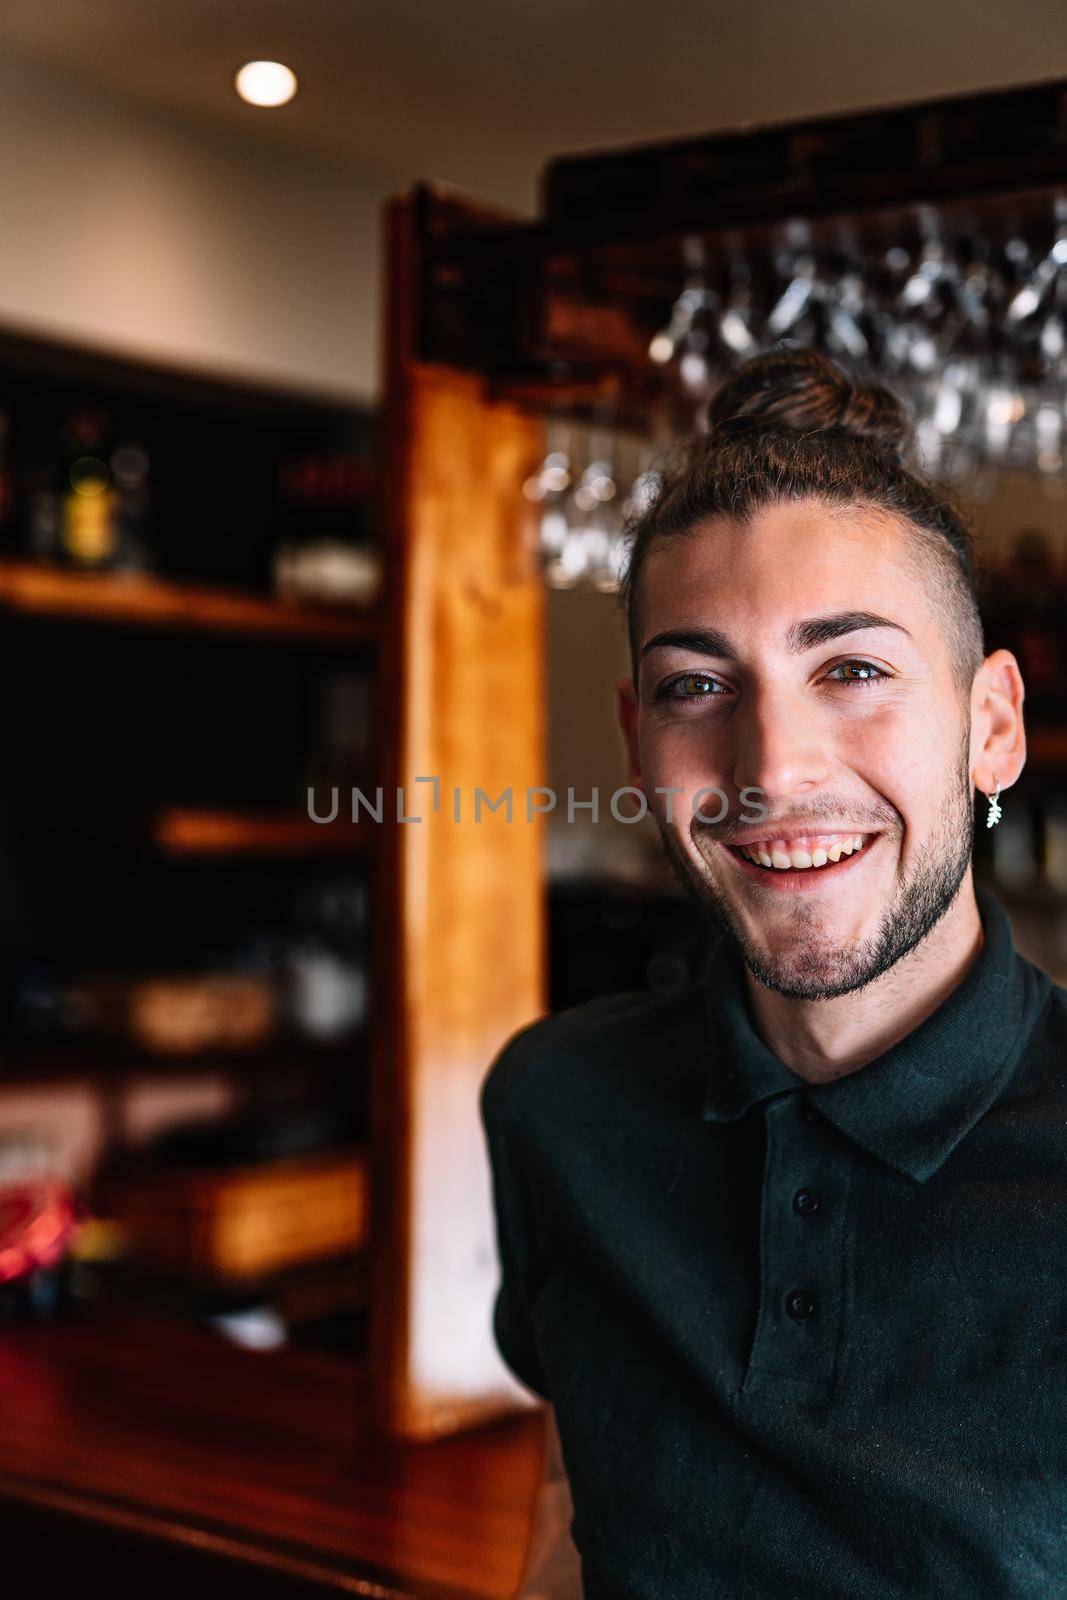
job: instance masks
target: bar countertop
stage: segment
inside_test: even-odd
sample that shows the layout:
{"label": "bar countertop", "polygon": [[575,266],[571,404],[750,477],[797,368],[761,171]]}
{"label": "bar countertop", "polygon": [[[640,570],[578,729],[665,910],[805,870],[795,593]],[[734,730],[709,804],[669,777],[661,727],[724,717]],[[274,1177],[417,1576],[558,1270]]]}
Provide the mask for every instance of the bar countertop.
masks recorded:
{"label": "bar countertop", "polygon": [[415,1445],[384,1439],[368,1423],[366,1372],[332,1355],[292,1348],[260,1353],[239,1349],[206,1330],[100,1295],[53,1322],[0,1328],[0,1531],[7,1564],[36,1572],[36,1593],[76,1595],[90,1578],[110,1596],[150,1592],[155,1600],[174,1595],[284,1597],[351,1594],[382,1600],[503,1600],[518,1583],[543,1452],[543,1412],[530,1411],[443,1441]]}

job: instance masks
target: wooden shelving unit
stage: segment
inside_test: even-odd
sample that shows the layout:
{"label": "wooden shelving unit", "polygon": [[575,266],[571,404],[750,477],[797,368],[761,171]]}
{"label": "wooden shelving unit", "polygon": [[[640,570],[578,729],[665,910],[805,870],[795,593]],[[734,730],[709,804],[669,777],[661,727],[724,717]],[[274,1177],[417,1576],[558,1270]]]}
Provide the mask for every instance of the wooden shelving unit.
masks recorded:
{"label": "wooden shelving unit", "polygon": [[[0,560],[0,607],[19,682],[0,844],[17,836],[19,860],[7,931],[17,958],[10,1039],[0,1040],[5,1081],[60,1100],[70,1085],[92,1091],[105,1151],[143,1159],[166,1202],[168,1173],[199,1156],[128,1140],[130,1099],[154,1079],[209,1074],[238,1090],[235,1137],[301,1126],[360,1143],[337,1188],[327,1277],[288,1286],[273,1252],[305,1199],[321,1223],[330,1198],[276,1185],[277,1209],[255,1227],[266,1293],[318,1321],[359,1302],[368,1330],[329,1371],[323,1415],[345,1461],[420,1439],[416,1476],[436,1460],[433,1440],[498,1416],[515,1394],[493,1345],[490,1316],[496,1276],[478,1086],[508,1036],[544,1009],[543,822],[442,814],[398,827],[393,802],[401,789],[413,814],[428,773],[470,795],[544,784],[543,584],[513,521],[515,491],[538,459],[540,424],[506,400],[485,407],[481,376],[429,368],[417,354],[418,238],[403,202],[390,222],[386,437],[360,408],[252,392],[0,338],[16,510]],[[80,975],[223,966],[251,945],[288,981],[285,953],[317,941],[367,970],[367,1016],[358,1033],[322,1046],[294,1035],[313,1015],[314,968],[305,960],[285,1036],[258,1049],[165,1057],[136,1050],[130,1039],[94,1038],[60,1009]],[[425,1516],[412,1518],[411,1549],[397,1552],[395,1518],[348,1563],[359,1588],[384,1574],[383,1595],[505,1595],[515,1586],[538,1428],[496,1428],[523,1441],[514,1507],[499,1494],[498,1467],[478,1442],[445,1441],[440,1482],[423,1486],[460,1532],[428,1539]],[[42,544],[33,510],[38,492],[65,507],[64,420],[97,400],[150,459],[149,509],[138,538],[156,569],[150,576],[81,572],[15,557]],[[326,535],[371,541],[383,557],[380,593],[358,611],[286,603],[265,594],[279,549]],[[305,1448],[318,1455],[303,1378],[279,1401],[278,1370],[200,1334],[202,1400],[232,1409],[233,1377],[263,1388],[249,1403],[268,1447],[254,1452],[264,1470]],[[73,1367],[102,1365],[120,1413],[141,1416],[130,1350],[148,1350],[144,1384],[161,1393],[188,1357],[119,1316],[101,1336],[98,1359],[82,1316],[67,1326]],[[374,451],[370,481],[397,486],[346,523],[291,491],[294,459]],[[315,823],[301,807],[303,773],[349,769],[385,797],[384,821]],[[182,1447],[145,1416],[124,1479],[141,1495],[146,1460],[170,1470]],[[10,1449],[0,1520],[9,1526],[13,1476],[35,1477],[24,1439]],[[162,1326],[178,1338],[193,1302],[181,1273]],[[367,1500],[356,1478],[338,1489],[349,1513]],[[470,1511],[474,1481],[492,1484],[492,1508]],[[217,1184],[231,1190],[226,1138],[219,1136]],[[332,1590],[343,1565],[331,1557],[313,1587]],[[278,1493],[266,1479],[251,1497],[266,1506]],[[104,1278],[96,1306],[106,1320],[113,1303]],[[502,710],[500,673],[506,660],[510,705]],[[348,1404],[358,1374],[361,1413]]]}
{"label": "wooden shelving unit", "polygon": [[[391,636],[389,562],[366,605],[294,603],[269,592],[280,554],[321,538],[382,553],[377,503],[377,419],[366,407],[152,368],[0,333],[0,408],[6,428],[4,515],[0,520],[0,618],[21,688],[7,729],[8,776],[0,791],[0,875],[8,871],[2,1070],[9,1103],[44,1097],[74,1118],[90,1111],[99,1135],[76,1175],[89,1211],[122,1223],[107,1197],[137,1167],[147,1211],[187,1184],[191,1195],[247,1182],[234,1222],[244,1244],[256,1233],[265,1254],[245,1263],[265,1297],[290,1267],[274,1251],[289,1236],[292,1261],[321,1274],[302,1294],[301,1315],[327,1320],[365,1297],[375,1239],[371,1204],[381,1153],[369,1146],[371,1053],[389,998],[373,941],[382,914],[377,829],[353,824],[346,804],[335,824],[316,823],[305,811],[305,775],[364,758],[372,771],[399,717],[378,703],[380,658]],[[238,971],[249,958],[272,991],[273,1018],[250,1048],[150,1050],[124,1010],[124,997],[145,977]],[[114,476],[114,559],[145,560],[151,571],[81,570],[69,565],[74,422],[102,417],[95,451]],[[172,1305],[180,1314],[201,1315],[209,1262],[175,1261]],[[125,442],[141,450],[149,467],[138,497],[125,496],[114,460]],[[97,980],[116,1004],[95,1013],[85,985]],[[355,1017],[356,978],[366,971],[366,1015]],[[351,1326],[350,1363],[364,1349]],[[191,1108],[171,1116],[169,1096]]]}
{"label": "wooden shelving unit", "polygon": [[205,632],[342,647],[363,648],[376,643],[380,624],[375,610],[353,611],[293,604],[265,596],[148,576],[82,572],[17,560],[4,560],[0,562],[0,609],[35,617],[73,620],[137,628]]}

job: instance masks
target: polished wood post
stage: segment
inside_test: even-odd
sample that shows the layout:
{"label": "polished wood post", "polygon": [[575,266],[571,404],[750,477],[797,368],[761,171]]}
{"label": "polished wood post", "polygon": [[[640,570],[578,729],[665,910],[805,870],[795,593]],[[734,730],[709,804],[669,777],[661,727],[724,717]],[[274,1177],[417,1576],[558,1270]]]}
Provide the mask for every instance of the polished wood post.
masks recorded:
{"label": "polished wood post", "polygon": [[[520,488],[542,453],[540,419],[490,396],[481,376],[421,362],[414,356],[418,315],[418,248],[411,201],[390,206],[387,249],[386,456],[388,628],[382,659],[381,727],[388,728],[387,819],[381,829],[381,974],[375,1102],[375,1288],[371,1347],[382,1423],[392,1432],[413,1438],[440,1435],[529,1402],[499,1358],[492,1340],[491,1315],[497,1270],[489,1172],[478,1111],[478,1091],[495,1053],[513,1032],[545,1010],[544,820],[528,820],[528,791],[546,782],[544,596],[536,564],[533,522]],[[393,797],[400,790],[405,814],[422,821],[399,821]]]}

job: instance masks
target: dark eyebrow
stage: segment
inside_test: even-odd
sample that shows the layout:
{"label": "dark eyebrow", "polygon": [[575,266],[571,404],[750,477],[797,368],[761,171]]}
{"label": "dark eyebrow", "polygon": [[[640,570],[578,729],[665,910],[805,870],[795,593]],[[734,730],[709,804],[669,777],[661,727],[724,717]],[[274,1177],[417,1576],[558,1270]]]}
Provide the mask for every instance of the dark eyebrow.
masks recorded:
{"label": "dark eyebrow", "polygon": [[[787,635],[788,648],[794,653],[801,653],[854,632],[878,628],[895,630],[912,637],[902,625],[877,614],[853,610],[793,624]],[[668,630],[652,637],[641,649],[642,658],[654,649],[673,647],[716,658],[737,660],[738,649],[726,635],[713,628],[700,627]]]}
{"label": "dark eyebrow", "polygon": [[666,631],[656,635],[644,644],[641,651],[642,658],[654,649],[672,647],[691,650],[695,653],[733,659],[737,658],[735,648],[725,635],[711,628],[685,628]]}
{"label": "dark eyebrow", "polygon": [[900,624],[877,614],[861,611],[836,614],[795,624],[789,631],[788,638],[789,648],[795,653],[800,653],[854,632],[872,629],[892,629],[900,632],[911,638],[910,632]]}

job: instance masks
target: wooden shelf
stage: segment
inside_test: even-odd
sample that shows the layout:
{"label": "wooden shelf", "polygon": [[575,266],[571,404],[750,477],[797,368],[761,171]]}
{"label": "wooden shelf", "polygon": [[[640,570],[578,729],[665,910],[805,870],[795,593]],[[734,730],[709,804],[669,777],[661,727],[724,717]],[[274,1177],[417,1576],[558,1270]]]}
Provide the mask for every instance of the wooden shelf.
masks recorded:
{"label": "wooden shelf", "polygon": [[257,857],[351,856],[363,852],[369,841],[368,828],[341,817],[334,823],[317,823],[306,816],[219,810],[173,808],[160,813],[154,825],[155,843],[169,855],[189,857]]}
{"label": "wooden shelf", "polygon": [[134,574],[84,573],[26,561],[0,560],[0,609],[45,618],[78,620],[139,628],[184,630],[317,643],[353,648],[375,642],[379,620],[373,611],[339,610],[284,602],[270,597]]}

